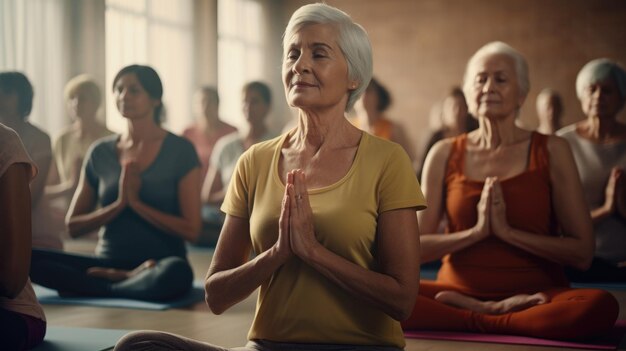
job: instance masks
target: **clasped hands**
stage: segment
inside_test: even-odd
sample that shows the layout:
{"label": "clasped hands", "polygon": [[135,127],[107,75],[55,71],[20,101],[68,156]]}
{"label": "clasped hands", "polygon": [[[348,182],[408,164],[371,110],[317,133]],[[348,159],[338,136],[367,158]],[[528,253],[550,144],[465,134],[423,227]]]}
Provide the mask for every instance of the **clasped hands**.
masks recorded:
{"label": "clasped hands", "polygon": [[118,198],[118,202],[121,207],[132,206],[139,201],[139,191],[141,187],[141,172],[138,164],[134,160],[123,162],[119,183]]}
{"label": "clasped hands", "polygon": [[319,244],[315,236],[313,221],[313,215],[309,200],[306,184],[306,177],[302,170],[296,169],[287,173],[287,182],[282,202],[281,213],[279,219],[279,229],[278,240],[276,244],[277,253],[285,260],[295,255],[306,261],[310,256]]}
{"label": "clasped hands", "polygon": [[626,179],[623,174],[622,168],[614,167],[611,171],[605,190],[605,200],[604,207],[609,214],[618,213],[624,218],[626,218]]}
{"label": "clasped hands", "polygon": [[473,234],[480,240],[484,239],[492,234],[506,241],[511,233],[511,228],[508,223],[506,217],[506,206],[500,182],[496,177],[487,177],[484,184],[480,200],[477,206],[478,219],[474,229]]}

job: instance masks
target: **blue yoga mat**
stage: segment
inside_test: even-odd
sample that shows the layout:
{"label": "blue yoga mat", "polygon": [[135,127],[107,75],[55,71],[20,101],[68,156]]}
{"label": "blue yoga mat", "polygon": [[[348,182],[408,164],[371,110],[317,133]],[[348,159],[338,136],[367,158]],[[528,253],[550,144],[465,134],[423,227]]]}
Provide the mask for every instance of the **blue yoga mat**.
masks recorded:
{"label": "blue yoga mat", "polygon": [[116,343],[121,337],[131,331],[128,330],[100,329],[88,328],[55,327],[48,326],[45,338],[42,344],[31,350],[36,351],[99,351],[112,349]]}
{"label": "blue yoga mat", "polygon": [[[626,291],[626,283],[599,282],[587,283],[571,282],[571,287],[576,288],[602,289],[605,290],[613,290]],[[423,264],[422,263],[420,275],[420,278],[426,280],[436,280],[438,271],[440,267],[440,264],[436,262]]]}
{"label": "blue yoga mat", "polygon": [[574,288],[586,288],[595,289],[612,290],[616,290],[625,291],[626,289],[626,283],[614,283],[608,282],[604,283],[602,282],[586,283],[572,282],[571,285]]}
{"label": "blue yoga mat", "polygon": [[200,280],[195,280],[191,291],[185,295],[175,300],[164,302],[155,302],[121,298],[93,297],[60,297],[56,290],[49,289],[35,284],[33,286],[38,299],[41,304],[74,305],[79,305],[101,307],[111,307],[137,309],[152,310],[164,310],[172,308],[188,306],[204,300],[204,283]]}

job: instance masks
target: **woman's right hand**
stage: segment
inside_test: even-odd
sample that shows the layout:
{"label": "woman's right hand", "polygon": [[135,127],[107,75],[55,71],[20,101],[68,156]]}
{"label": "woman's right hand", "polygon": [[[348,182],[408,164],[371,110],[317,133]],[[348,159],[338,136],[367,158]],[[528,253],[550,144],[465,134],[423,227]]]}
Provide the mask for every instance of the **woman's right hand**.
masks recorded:
{"label": "woman's right hand", "polygon": [[615,171],[615,182],[614,201],[616,210],[622,217],[626,219],[626,178],[624,175],[624,170],[620,168],[616,167],[612,170],[612,176]]}
{"label": "woman's right hand", "polygon": [[287,176],[287,183],[282,201],[281,212],[279,219],[279,228],[278,239],[275,245],[276,253],[281,259],[285,261],[293,255],[293,251],[291,249],[289,227],[290,229],[290,199],[288,191],[290,187],[293,187],[293,175],[290,171]]}
{"label": "woman's right hand", "polygon": [[490,233],[490,218],[491,196],[491,190],[493,186],[493,178],[490,177],[486,178],[482,191],[481,197],[477,205],[477,224],[473,227],[472,234],[476,239],[478,241],[485,239]]}
{"label": "woman's right hand", "polygon": [[129,201],[128,193],[129,181],[129,168],[127,163],[123,163],[118,186],[118,197],[116,201],[118,207],[123,208],[127,206]]}
{"label": "woman's right hand", "polygon": [[605,189],[605,201],[603,207],[609,214],[613,214],[616,210],[617,205],[619,200],[620,191],[618,191],[621,175],[622,173],[620,169],[615,166],[611,171],[608,180],[607,185]]}

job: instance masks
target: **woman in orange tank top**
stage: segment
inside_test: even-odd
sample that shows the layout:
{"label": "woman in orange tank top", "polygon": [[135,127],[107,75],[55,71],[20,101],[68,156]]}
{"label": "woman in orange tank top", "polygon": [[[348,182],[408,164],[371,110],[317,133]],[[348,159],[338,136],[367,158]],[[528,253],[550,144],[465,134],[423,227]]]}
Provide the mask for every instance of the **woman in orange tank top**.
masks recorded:
{"label": "woman in orange tank top", "polygon": [[[426,159],[422,184],[430,208],[419,213],[423,261],[443,260],[436,282],[421,281],[419,295],[412,316],[402,324],[405,329],[451,330],[521,335],[559,339],[578,339],[600,335],[611,329],[618,315],[619,307],[614,297],[606,291],[591,289],[571,289],[563,271],[563,265],[584,269],[590,265],[594,248],[591,219],[586,208],[573,157],[567,143],[561,138],[543,135],[517,128],[515,120],[529,90],[527,62],[515,49],[500,41],[484,45],[469,61],[465,75],[464,89],[470,110],[479,120],[479,130],[436,143]],[[435,232],[444,213],[448,222],[446,236]]]}

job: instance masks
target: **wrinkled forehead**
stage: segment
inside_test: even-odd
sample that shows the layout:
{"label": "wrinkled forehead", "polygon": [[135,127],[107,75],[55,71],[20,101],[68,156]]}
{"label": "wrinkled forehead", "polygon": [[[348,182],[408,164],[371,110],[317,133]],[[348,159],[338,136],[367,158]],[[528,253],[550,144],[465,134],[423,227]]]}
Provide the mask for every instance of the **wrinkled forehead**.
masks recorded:
{"label": "wrinkled forehead", "polygon": [[339,47],[339,29],[337,24],[333,23],[305,22],[293,27],[290,33],[285,33],[285,37],[283,43],[283,48],[286,53],[291,47],[296,47],[305,44],[309,45],[318,44],[325,44],[332,47]]}
{"label": "wrinkled forehead", "polygon": [[473,76],[483,73],[490,72],[501,72],[516,75],[515,62],[513,58],[503,53],[490,53],[492,54],[487,54],[474,58],[468,68],[469,73]]}

